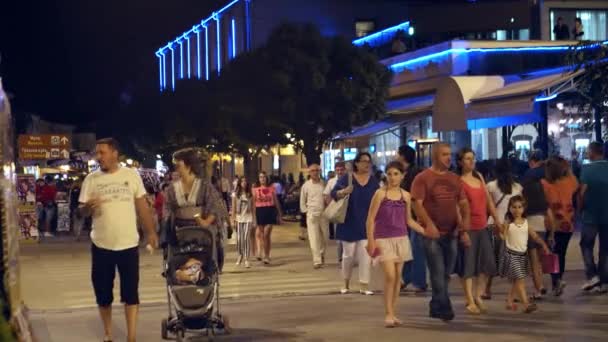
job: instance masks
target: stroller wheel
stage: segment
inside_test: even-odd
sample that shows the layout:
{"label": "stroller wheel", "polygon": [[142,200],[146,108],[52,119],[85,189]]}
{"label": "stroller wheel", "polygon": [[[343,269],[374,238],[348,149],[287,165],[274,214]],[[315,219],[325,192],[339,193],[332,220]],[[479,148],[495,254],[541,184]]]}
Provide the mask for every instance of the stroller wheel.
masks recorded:
{"label": "stroller wheel", "polygon": [[161,325],[161,337],[165,340],[169,339],[168,338],[168,324],[167,319],[163,319]]}
{"label": "stroller wheel", "polygon": [[225,315],[222,315],[220,318],[221,323],[223,326],[222,328],[224,332],[224,334],[228,335],[231,334],[232,330],[231,329],[229,317]]}
{"label": "stroller wheel", "polygon": [[176,330],[176,341],[179,342],[184,342],[185,340],[185,330],[183,328]]}

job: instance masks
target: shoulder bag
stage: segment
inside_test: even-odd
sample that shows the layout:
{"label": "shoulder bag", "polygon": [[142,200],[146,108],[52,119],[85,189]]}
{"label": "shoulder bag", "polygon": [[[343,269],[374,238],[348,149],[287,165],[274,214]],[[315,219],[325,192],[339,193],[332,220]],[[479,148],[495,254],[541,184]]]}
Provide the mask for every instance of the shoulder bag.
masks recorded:
{"label": "shoulder bag", "polygon": [[[324,210],[323,215],[329,222],[336,224],[342,224],[345,220],[348,207],[348,203],[350,195],[346,195],[346,196],[340,199],[336,200],[332,200],[329,204]],[[352,186],[352,174],[348,172],[348,186]]]}

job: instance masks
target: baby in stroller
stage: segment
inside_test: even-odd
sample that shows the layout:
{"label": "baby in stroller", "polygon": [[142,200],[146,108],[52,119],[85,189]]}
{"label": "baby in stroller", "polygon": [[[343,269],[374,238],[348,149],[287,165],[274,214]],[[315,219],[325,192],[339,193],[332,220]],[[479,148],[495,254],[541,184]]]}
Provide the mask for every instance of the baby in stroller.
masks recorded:
{"label": "baby in stroller", "polygon": [[186,333],[199,333],[204,332],[209,336],[218,332],[229,333],[227,317],[220,313],[219,302],[219,275],[217,261],[217,241],[214,231],[196,226],[176,227],[176,241],[166,246],[164,266],[167,286],[169,318],[163,320],[161,330],[163,339],[168,339],[170,334],[175,335],[178,341],[184,341]]}

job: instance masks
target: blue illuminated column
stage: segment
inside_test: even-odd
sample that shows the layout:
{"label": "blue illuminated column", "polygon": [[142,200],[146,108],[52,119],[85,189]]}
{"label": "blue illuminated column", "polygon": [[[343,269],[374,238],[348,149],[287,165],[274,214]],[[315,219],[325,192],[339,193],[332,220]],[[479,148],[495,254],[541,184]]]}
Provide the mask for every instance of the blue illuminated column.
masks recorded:
{"label": "blue illuminated column", "polygon": [[163,90],[166,89],[167,86],[166,81],[166,71],[167,73],[166,66],[166,56],[164,51],[163,49],[162,56],[162,69],[163,71],[162,76]]}
{"label": "blue illuminated column", "polygon": [[245,11],[246,39],[245,37],[246,45],[246,50],[249,51],[251,50],[251,35],[250,30],[251,26],[250,19],[250,1],[252,0],[245,0]]}
{"label": "blue illuminated column", "polygon": [[218,74],[220,73],[221,69],[221,25],[220,17],[218,13],[213,13],[213,18],[216,22],[216,36],[217,64],[217,70]]}
{"label": "blue illuminated column", "polygon": [[185,38],[187,42],[187,73],[189,80],[191,77],[191,58],[190,53],[191,55],[190,42],[190,38],[189,36],[185,36]]}
{"label": "blue illuminated column", "polygon": [[236,56],[236,33],[235,24],[235,20],[236,19],[232,18],[231,23],[232,42],[232,58],[235,58]]}
{"label": "blue illuminated column", "polygon": [[175,41],[179,44],[180,48],[180,78],[183,79],[184,77],[184,70],[183,66],[184,62],[183,55],[183,43],[181,40],[181,38],[179,38]]}
{"label": "blue illuminated column", "polygon": [[160,91],[164,90],[163,89],[163,69],[162,56],[159,50],[155,53],[159,60],[159,73]]}
{"label": "blue illuminated column", "polygon": [[205,24],[204,26],[205,32],[205,64],[206,80],[209,80],[209,45],[208,28]]}
{"label": "blue illuminated column", "polygon": [[171,73],[172,79],[172,90],[175,90],[175,66],[174,68],[175,60],[175,51],[172,45],[172,43],[169,47],[171,51],[171,67],[172,75]]}
{"label": "blue illuminated column", "polygon": [[198,28],[199,27],[195,27],[194,32],[196,33],[197,37],[197,78],[200,79],[201,77],[201,64],[200,59],[201,61],[200,50],[200,32]]}

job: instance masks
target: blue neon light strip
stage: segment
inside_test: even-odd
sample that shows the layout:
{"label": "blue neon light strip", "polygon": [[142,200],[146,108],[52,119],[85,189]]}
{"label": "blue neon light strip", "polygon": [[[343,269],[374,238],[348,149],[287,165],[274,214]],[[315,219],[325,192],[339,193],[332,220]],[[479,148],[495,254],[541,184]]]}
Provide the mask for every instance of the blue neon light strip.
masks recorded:
{"label": "blue neon light strip", "polygon": [[200,32],[197,28],[196,30],[197,40],[197,78],[200,79],[201,77],[201,66],[200,59],[201,61],[200,52]]}
{"label": "blue neon light strip", "polygon": [[185,37],[185,38],[187,41],[187,63],[188,69],[187,67],[188,75],[189,80],[191,77],[191,58],[190,41],[190,37]]}
{"label": "blue neon light strip", "polygon": [[232,37],[232,58],[235,58],[236,56],[236,41],[235,24],[235,20],[233,17],[231,21]]}
{"label": "blue neon light strip", "polygon": [[[359,46],[365,44],[375,45],[379,40],[384,40],[384,41],[392,39],[392,36],[386,38],[386,35],[393,34],[400,30],[403,30],[407,32],[410,25],[410,21],[407,21],[383,30],[361,38],[357,39],[352,42],[355,45]],[[381,44],[385,42],[380,42]]]}
{"label": "blue neon light strip", "polygon": [[178,40],[177,43],[179,44],[180,50],[180,78],[182,79],[184,78],[183,57],[183,46],[182,42]]}
{"label": "blue neon light strip", "polygon": [[[400,62],[390,65],[390,68],[394,71],[401,71],[411,65],[432,60],[441,57],[452,54],[466,54],[475,52],[484,53],[494,53],[517,52],[536,52],[559,51],[565,51],[569,50],[574,46],[546,46],[542,47],[527,47],[505,48],[454,48],[439,52]],[[602,44],[608,43],[607,41]]]}
{"label": "blue neon light strip", "polygon": [[166,56],[164,52],[162,54],[162,66],[163,64],[162,70],[163,86],[163,90],[166,89],[167,86],[166,81]]}
{"label": "blue neon light strip", "polygon": [[164,90],[163,89],[163,78],[162,76],[163,72],[162,59],[161,55],[157,54],[159,61],[159,73],[160,91]]}
{"label": "blue neon light strip", "polygon": [[559,95],[557,94],[553,94],[553,95],[542,97],[537,97],[535,100],[535,102],[540,102],[549,101],[554,99]]}
{"label": "blue neon light strip", "polygon": [[220,73],[221,69],[221,41],[220,26],[221,26],[219,14],[216,14],[215,18],[216,22],[216,33],[217,63],[217,70],[218,74]]}
{"label": "blue neon light strip", "polygon": [[206,80],[209,80],[209,47],[208,40],[209,42],[208,35],[208,27],[206,26],[204,26],[205,30],[205,54],[206,74]]}
{"label": "blue neon light strip", "polygon": [[[216,15],[219,19],[219,15],[229,9],[240,1],[241,0],[233,0],[225,6],[223,7],[219,10],[215,12],[209,17],[201,21],[201,26],[205,26],[208,21],[212,20]],[[194,26],[193,28],[183,33],[180,37],[188,36],[191,34],[196,32]],[[160,49],[161,52],[169,48],[166,46]]]}
{"label": "blue neon light strip", "polygon": [[175,90],[175,68],[174,66],[175,62],[175,58],[174,54],[175,54],[173,47],[171,45],[170,49],[171,51],[171,56],[172,56],[171,60],[172,80],[172,89]]}

